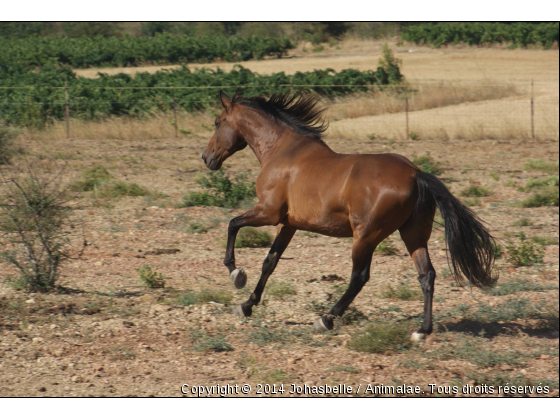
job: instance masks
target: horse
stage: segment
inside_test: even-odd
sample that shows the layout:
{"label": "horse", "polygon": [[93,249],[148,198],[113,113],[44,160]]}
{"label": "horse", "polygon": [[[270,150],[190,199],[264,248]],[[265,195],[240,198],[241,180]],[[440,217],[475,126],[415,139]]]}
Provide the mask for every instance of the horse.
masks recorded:
{"label": "horse", "polygon": [[420,341],[432,332],[432,306],[436,273],[429,256],[428,245],[437,208],[443,217],[449,264],[454,278],[462,286],[466,279],[471,285],[481,288],[491,288],[499,278],[494,269],[496,247],[494,239],[474,212],[459,201],[436,176],[422,171],[409,160],[399,154],[339,154],[330,149],[321,137],[328,127],[324,114],[326,110],[315,95],[300,93],[277,93],[267,98],[260,96],[245,98],[236,93],[232,98],[220,92],[219,97],[224,110],[215,120],[215,131],[202,155],[206,168],[218,171],[226,159],[247,146],[255,153],[261,167],[256,183],[257,202],[249,211],[229,221],[224,263],[236,288],[241,289],[246,285],[247,276],[244,270],[236,267],[234,248],[237,234],[242,227],[278,226],[277,235],[263,264],[260,279],[249,299],[234,309],[234,313],[245,318],[251,316],[253,307],[259,303],[266,284],[297,230],[303,230],[333,237],[352,237],[352,271],[348,288],[331,310],[313,324],[317,331],[333,330],[335,319],[343,314],[370,278],[372,256],[378,244],[398,229],[416,268],[424,299],[424,315],[420,329],[412,333],[412,341]]}

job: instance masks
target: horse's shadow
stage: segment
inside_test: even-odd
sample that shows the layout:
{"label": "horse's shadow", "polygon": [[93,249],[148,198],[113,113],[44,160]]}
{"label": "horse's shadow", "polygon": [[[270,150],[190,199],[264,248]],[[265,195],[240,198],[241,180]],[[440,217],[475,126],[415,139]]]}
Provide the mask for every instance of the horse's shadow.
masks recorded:
{"label": "horse's shadow", "polygon": [[554,339],[558,339],[558,335],[553,333],[558,328],[554,328],[539,326],[529,326],[514,322],[485,322],[466,319],[455,322],[442,322],[438,323],[438,332],[454,332],[477,336],[482,336],[489,339],[493,338],[499,335],[514,335],[520,332],[532,337]]}

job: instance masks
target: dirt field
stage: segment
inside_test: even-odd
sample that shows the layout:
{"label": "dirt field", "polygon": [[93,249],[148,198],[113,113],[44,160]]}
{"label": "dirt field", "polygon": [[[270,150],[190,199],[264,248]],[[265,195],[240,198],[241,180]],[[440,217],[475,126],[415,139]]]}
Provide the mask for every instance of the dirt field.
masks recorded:
{"label": "dirt field", "polygon": [[[463,197],[487,223],[505,248],[521,232],[546,239],[544,263],[516,268],[505,254],[498,262],[502,295],[456,286],[449,275],[442,229],[435,229],[429,246],[437,273],[434,309],[436,330],[425,342],[384,354],[365,353],[347,348],[353,336],[368,324],[407,319],[414,327],[420,320],[423,305],[413,264],[398,236],[391,237],[397,255],[374,254],[370,281],[354,302],[354,314],[328,334],[311,330],[321,305],[327,305],[347,285],[351,267],[351,240],[324,237],[298,232],[270,280],[271,287],[251,319],[241,320],[231,313],[232,306],[245,301],[256,284],[267,248],[237,249],[237,264],[248,272],[248,286],[236,292],[222,263],[228,220],[244,211],[202,207],[178,208],[184,194],[198,189],[195,176],[207,172],[200,157],[211,133],[205,129],[180,139],[134,140],[107,138],[94,141],[35,135],[20,138],[28,159],[35,159],[45,168],[68,161],[67,178],[70,183],[92,166],[104,166],[115,178],[140,184],[155,193],[146,197],[96,201],[88,192],[78,195],[75,214],[84,226],[89,246],[81,259],[69,262],[63,270],[62,291],[45,294],[25,293],[0,283],[0,396],[181,396],[181,385],[251,384],[254,397],[259,384],[284,384],[286,397],[295,385],[343,384],[364,390],[367,385],[419,385],[424,395],[432,395],[429,385],[454,386],[490,384],[547,386],[549,393],[522,392],[534,396],[559,396],[558,330],[559,234],[558,207],[521,208],[519,203],[531,194],[519,190],[528,180],[551,176],[543,171],[523,169],[528,159],[558,162],[558,139],[530,141],[520,136],[498,140],[442,139],[423,137],[419,141],[368,139],[371,122],[397,117],[393,114],[342,120],[334,124],[325,142],[340,153],[399,153],[411,158],[428,154],[446,170],[441,177],[457,196],[468,186],[486,187],[492,194],[476,199]],[[437,50],[414,48],[418,54],[403,52],[405,76],[416,79],[540,78],[558,83],[558,51],[522,51],[469,49]],[[330,53],[357,52],[359,56],[316,57],[255,63],[253,70],[266,71],[266,66],[292,65],[294,71],[315,68],[304,60],[335,68],[369,68],[378,58],[363,45],[351,45]],[[225,162],[224,171],[232,175],[242,173],[255,180],[260,167],[248,148]],[[149,289],[140,285],[138,269],[147,264],[167,277],[165,289]],[[185,306],[186,290],[205,293],[209,301]],[[189,233],[192,222],[199,222],[209,230],[204,233]],[[15,272],[10,266],[0,263],[0,280]],[[388,293],[388,285],[408,293],[398,295]],[[339,128],[346,123],[355,131]],[[18,171],[17,164],[6,171]],[[275,228],[262,228],[274,234]]]}

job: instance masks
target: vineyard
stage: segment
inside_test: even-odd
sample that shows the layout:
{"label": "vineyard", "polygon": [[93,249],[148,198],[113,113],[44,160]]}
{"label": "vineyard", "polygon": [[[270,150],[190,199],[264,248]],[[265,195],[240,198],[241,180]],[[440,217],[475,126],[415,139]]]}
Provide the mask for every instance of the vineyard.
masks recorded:
{"label": "vineyard", "polygon": [[404,40],[418,44],[425,44],[432,45],[437,48],[450,44],[454,45],[463,42],[471,46],[475,46],[499,44],[510,44],[512,48],[536,45],[548,49],[555,45],[558,46],[559,36],[559,22],[537,23],[520,22],[508,23],[478,22],[466,22],[464,23],[427,23],[405,27],[402,34]]}
{"label": "vineyard", "polygon": [[264,36],[235,37],[215,36],[192,37],[168,34],[159,34],[153,37],[123,37],[84,36],[75,38],[59,37],[0,38],[0,68],[15,63],[27,66],[41,66],[51,64],[63,64],[76,68],[99,67],[114,67],[137,66],[148,63],[157,64],[176,64],[198,62],[211,62],[215,60],[236,61],[243,61],[251,59],[261,59],[267,56],[280,56],[293,46],[288,38],[275,38]]}
{"label": "vineyard", "polygon": [[4,87],[0,86],[0,118],[10,124],[23,126],[42,125],[56,119],[65,118],[65,83],[67,83],[72,116],[88,120],[111,116],[143,116],[158,111],[166,111],[176,106],[187,111],[201,110],[215,104],[218,88],[222,87],[227,91],[237,91],[246,96],[253,96],[272,93],[290,86],[299,89],[306,85],[314,85],[313,91],[321,95],[332,97],[368,90],[372,85],[382,86],[397,83],[403,78],[397,66],[380,67],[375,71],[361,71],[349,69],[336,72],[330,69],[296,73],[290,77],[283,72],[270,75],[258,74],[240,66],[227,73],[220,70],[199,69],[193,70],[186,68],[163,70],[153,74],[139,73],[133,76],[122,74],[111,76],[104,75],[96,80],[77,76],[68,68],[45,66],[37,72],[30,72],[22,68],[0,72],[0,78]]}

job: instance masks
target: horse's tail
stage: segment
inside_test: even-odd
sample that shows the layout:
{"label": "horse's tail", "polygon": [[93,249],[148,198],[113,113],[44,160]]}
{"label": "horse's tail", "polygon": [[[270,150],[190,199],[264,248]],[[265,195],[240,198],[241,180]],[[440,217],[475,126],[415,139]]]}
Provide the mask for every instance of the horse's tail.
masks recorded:
{"label": "horse's tail", "polygon": [[416,175],[419,197],[416,205],[415,212],[423,212],[427,210],[435,210],[435,205],[439,209],[444,220],[445,226],[445,237],[455,279],[460,284],[464,284],[464,277],[473,285],[480,288],[488,288],[493,286],[499,277],[493,271],[496,254],[496,244],[494,239],[489,233],[476,214],[457,199],[436,176],[419,170]]}

